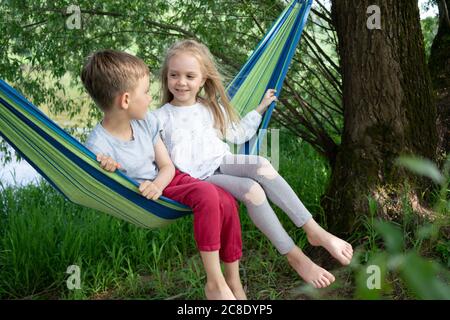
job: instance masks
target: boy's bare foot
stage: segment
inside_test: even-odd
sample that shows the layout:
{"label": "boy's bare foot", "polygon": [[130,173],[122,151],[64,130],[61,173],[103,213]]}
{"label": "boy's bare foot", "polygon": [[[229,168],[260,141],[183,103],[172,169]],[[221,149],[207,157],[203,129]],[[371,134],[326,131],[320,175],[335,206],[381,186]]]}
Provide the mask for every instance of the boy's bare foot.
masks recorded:
{"label": "boy's bare foot", "polygon": [[226,283],[227,282],[222,283],[212,282],[207,282],[205,286],[205,293],[207,300],[236,300],[236,298],[230,288]]}
{"label": "boy's bare foot", "polygon": [[330,233],[325,230],[312,219],[303,226],[303,227],[307,235],[308,240],[311,245],[316,246],[322,246],[335,258],[343,265],[347,265],[350,264],[353,254],[353,249],[351,245],[345,241],[337,237]]}
{"label": "boy's bare foot", "polygon": [[286,255],[289,263],[304,280],[306,282],[313,285],[316,288],[324,288],[328,286],[335,281],[335,277],[331,273],[324,269],[320,267],[310,260],[301,250],[301,249],[296,246]]}
{"label": "boy's bare foot", "polygon": [[247,297],[244,289],[241,282],[239,282],[227,281],[227,283],[232,292],[237,300],[247,300]]}

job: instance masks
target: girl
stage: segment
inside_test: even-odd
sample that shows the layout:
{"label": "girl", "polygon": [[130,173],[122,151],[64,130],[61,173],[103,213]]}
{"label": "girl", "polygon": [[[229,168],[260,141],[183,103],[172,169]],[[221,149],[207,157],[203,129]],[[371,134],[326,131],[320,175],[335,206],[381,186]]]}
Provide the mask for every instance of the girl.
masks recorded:
{"label": "girl", "polygon": [[232,143],[241,144],[252,137],[258,128],[263,114],[272,101],[276,100],[275,90],[268,90],[259,106],[240,120],[231,106],[212,56],[207,47],[193,40],[185,40],[176,43],[168,50],[161,71],[161,81],[164,105],[154,112],[163,129],[161,133],[170,155],[176,167],[192,176],[215,184],[230,192],[233,196],[244,203],[252,221],[270,240],[280,253],[286,256],[289,263],[304,280],[317,288],[328,287],[335,279],[333,275],[310,260],[293,241],[286,232],[269,204],[268,199],[281,208],[297,226],[304,229],[312,246],[322,246],[343,265],[348,265],[352,259],[353,251],[351,245],[326,231],[317,224],[292,189],[264,157],[249,155],[233,155],[223,138]]}

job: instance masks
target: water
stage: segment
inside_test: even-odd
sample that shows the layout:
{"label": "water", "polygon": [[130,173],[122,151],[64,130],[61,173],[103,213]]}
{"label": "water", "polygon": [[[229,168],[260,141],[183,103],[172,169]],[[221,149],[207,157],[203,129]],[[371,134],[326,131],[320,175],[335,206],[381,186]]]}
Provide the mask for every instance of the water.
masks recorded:
{"label": "water", "polygon": [[[11,153],[12,157],[12,161],[5,165],[2,164],[3,162],[4,153],[0,151],[0,185],[7,186],[18,186],[16,187],[24,186],[30,184],[38,184],[40,179],[42,178],[40,174],[29,164],[24,160],[16,161],[15,156],[15,151],[8,145],[8,149]],[[75,128],[76,134],[85,134],[89,129],[85,128]]]}
{"label": "water", "polygon": [[30,184],[38,184],[39,180],[41,177],[39,173],[30,165],[24,160],[16,161],[15,157],[14,155],[12,161],[5,165],[1,164],[4,154],[0,151],[0,181],[3,186],[24,186]]}

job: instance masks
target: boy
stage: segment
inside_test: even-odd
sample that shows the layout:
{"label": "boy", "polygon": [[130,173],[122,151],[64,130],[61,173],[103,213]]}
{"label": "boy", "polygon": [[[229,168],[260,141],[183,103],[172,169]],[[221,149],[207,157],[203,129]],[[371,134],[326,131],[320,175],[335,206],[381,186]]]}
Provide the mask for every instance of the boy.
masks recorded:
{"label": "boy", "polygon": [[[141,59],[127,53],[113,50],[102,50],[89,56],[82,70],[81,79],[86,89],[103,113],[103,120],[93,129],[86,143],[87,147],[96,154],[102,168],[113,173],[117,168],[140,183],[139,192],[148,199],[155,200],[163,195],[191,207],[194,214],[194,235],[207,275],[207,282],[205,286],[206,299],[246,299],[239,275],[239,260],[242,254],[241,230],[236,202],[233,197],[222,189],[204,181],[195,179],[186,174],[176,170],[160,137],[158,123],[155,117],[147,111],[151,100],[149,93],[149,69]],[[221,273],[220,259],[225,262],[225,276]]]}

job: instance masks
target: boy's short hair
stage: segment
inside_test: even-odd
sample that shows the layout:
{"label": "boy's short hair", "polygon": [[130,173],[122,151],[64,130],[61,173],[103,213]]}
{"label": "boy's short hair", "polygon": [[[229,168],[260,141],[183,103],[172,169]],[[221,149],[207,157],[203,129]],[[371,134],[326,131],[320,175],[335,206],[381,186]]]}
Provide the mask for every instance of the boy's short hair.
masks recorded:
{"label": "boy's short hair", "polygon": [[95,52],[88,56],[81,73],[81,79],[87,91],[99,107],[104,111],[109,109],[116,96],[127,91],[133,90],[137,86],[139,79],[149,74],[149,69],[145,62],[139,58],[125,52],[107,49]]}

